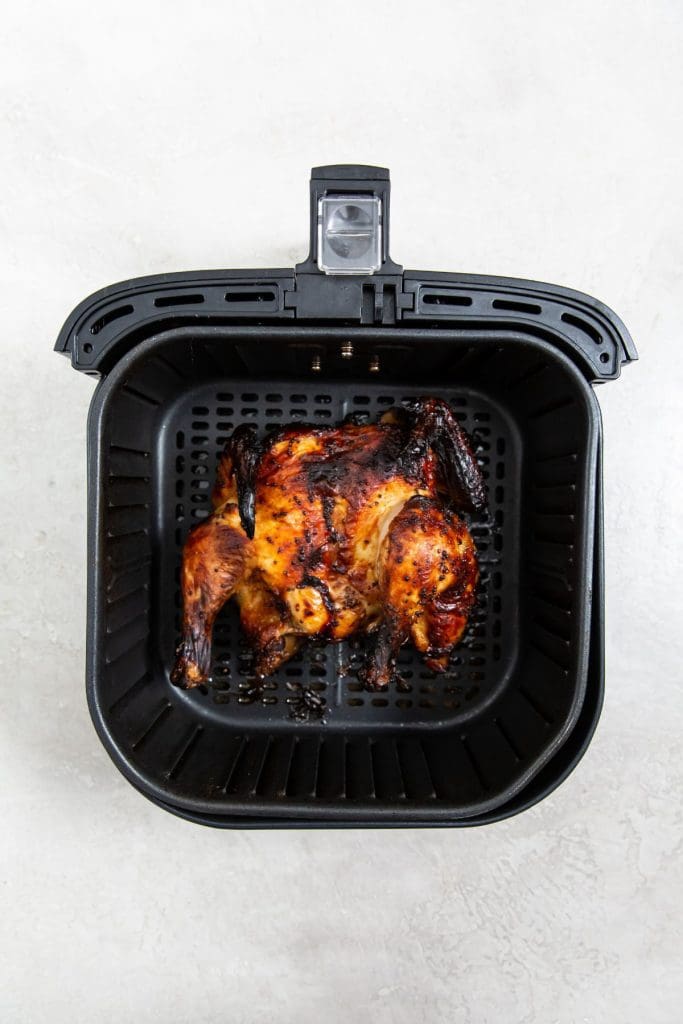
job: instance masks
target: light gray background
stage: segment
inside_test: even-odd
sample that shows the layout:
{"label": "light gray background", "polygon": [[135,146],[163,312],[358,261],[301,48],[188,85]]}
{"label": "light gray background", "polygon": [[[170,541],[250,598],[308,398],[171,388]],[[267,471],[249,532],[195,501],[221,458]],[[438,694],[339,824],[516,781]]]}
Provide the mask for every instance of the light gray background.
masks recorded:
{"label": "light gray background", "polygon": [[[2,677],[0,723],[0,1020],[14,1022],[420,1022],[672,1022],[681,1020],[682,665],[680,401],[681,397],[683,6],[676,0],[488,3],[147,3],[14,3],[0,21],[2,307],[0,401],[2,477]],[[83,691],[86,415],[94,384],[50,351],[62,319],[84,295],[115,280],[162,271],[238,266],[288,266],[306,254],[308,172],[312,164],[339,161],[375,162],[393,169],[393,255],[406,266],[523,276],[565,284],[597,295],[619,312],[634,335],[642,360],[599,392],[605,423],[608,691],[599,733],[575,775],[543,804],[514,820],[479,831],[221,833],[188,825],[146,803],[115,771],[90,726]]]}

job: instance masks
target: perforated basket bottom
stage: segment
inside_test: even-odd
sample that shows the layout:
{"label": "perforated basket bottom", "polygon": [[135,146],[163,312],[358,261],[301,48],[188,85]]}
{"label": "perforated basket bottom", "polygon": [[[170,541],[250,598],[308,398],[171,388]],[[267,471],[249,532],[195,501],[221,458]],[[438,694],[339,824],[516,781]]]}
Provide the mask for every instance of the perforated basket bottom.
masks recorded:
{"label": "perforated basket bottom", "polygon": [[418,653],[407,644],[399,656],[400,680],[383,693],[366,693],[356,677],[365,645],[362,639],[336,644],[310,644],[269,679],[257,683],[250,671],[250,656],[241,634],[235,602],[228,602],[215,625],[212,679],[205,691],[195,690],[186,695],[200,713],[247,728],[291,727],[292,719],[321,721],[347,728],[451,725],[476,713],[498,693],[513,669],[517,643],[518,513],[520,461],[518,437],[508,415],[487,397],[470,390],[364,384],[356,395],[352,385],[321,382],[305,388],[299,383],[264,383],[252,381],[211,382],[189,391],[167,411],[159,437],[158,508],[162,509],[158,572],[159,654],[168,674],[180,627],[179,577],[182,547],[189,528],[210,513],[210,496],[220,453],[232,429],[241,422],[251,422],[262,432],[292,421],[334,426],[350,412],[360,413],[371,423],[389,407],[428,394],[446,398],[471,436],[488,486],[489,506],[486,520],[473,518],[468,522],[477,546],[481,577],[477,603],[465,638],[452,655],[447,673],[438,675],[427,669]]}

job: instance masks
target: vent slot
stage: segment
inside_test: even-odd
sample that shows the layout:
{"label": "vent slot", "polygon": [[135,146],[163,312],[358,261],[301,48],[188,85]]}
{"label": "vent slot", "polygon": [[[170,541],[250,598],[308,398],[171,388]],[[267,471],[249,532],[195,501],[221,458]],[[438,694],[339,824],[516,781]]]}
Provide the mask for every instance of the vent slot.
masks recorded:
{"label": "vent slot", "polygon": [[495,299],[492,303],[492,308],[499,310],[513,312],[525,313],[533,315],[540,315],[542,311],[541,307],[537,304],[508,300]]}
{"label": "vent slot", "polygon": [[155,307],[162,308],[183,305],[200,304],[205,301],[203,294],[182,294],[180,295],[172,295],[159,297],[154,300]]}
{"label": "vent slot", "polygon": [[129,315],[134,312],[134,306],[131,304],[127,304],[109,311],[103,315],[90,326],[90,334],[97,335],[107,326],[116,320]]}
{"label": "vent slot", "polygon": [[236,287],[228,290],[225,294],[225,301],[229,303],[240,304],[248,304],[271,303],[276,302],[276,293],[273,289],[257,288],[249,289]]}
{"label": "vent slot", "polygon": [[563,313],[561,317],[562,321],[580,330],[588,336],[596,345],[600,345],[604,342],[602,336],[599,332],[593,325],[579,317],[569,313]]}
{"label": "vent slot", "polygon": [[428,292],[421,295],[423,305],[450,306],[466,307],[472,305],[472,297],[452,292]]}

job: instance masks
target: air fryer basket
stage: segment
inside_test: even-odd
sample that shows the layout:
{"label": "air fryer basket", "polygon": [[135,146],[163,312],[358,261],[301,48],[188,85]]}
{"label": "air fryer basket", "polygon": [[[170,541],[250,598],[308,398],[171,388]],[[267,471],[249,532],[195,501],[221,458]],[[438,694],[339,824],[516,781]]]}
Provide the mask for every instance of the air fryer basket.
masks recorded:
{"label": "air fryer basket", "polygon": [[[89,591],[87,692],[94,723],[112,758],[130,781],[159,804],[204,821],[435,823],[477,822],[512,811],[539,772],[546,776],[566,738],[574,735],[584,705],[591,649],[596,651],[593,587],[599,493],[600,416],[590,381],[618,376],[621,363],[636,357],[628,335],[613,313],[581,294],[507,279],[404,273],[388,257],[388,178],[377,169],[335,168],[314,171],[311,193],[313,215],[319,194],[375,190],[385,204],[382,272],[363,278],[325,276],[317,270],[314,215],[311,258],[296,271],[222,272],[142,279],[106,290],[85,301],[68,320],[57,344],[81,371],[101,374],[89,420]],[[179,691],[170,685],[169,672],[179,627],[179,565],[182,546],[189,527],[207,515],[218,456],[233,426],[246,421],[263,430],[291,421],[331,426],[352,411],[373,420],[386,409],[422,394],[445,397],[475,441],[490,495],[488,514],[470,521],[482,571],[478,607],[445,675],[435,676],[409,646],[400,656],[401,681],[384,693],[365,693],[356,677],[361,643],[309,647],[261,685],[253,679],[232,603],[216,623],[212,682],[205,690]],[[592,666],[592,687],[601,693],[602,671]]]}

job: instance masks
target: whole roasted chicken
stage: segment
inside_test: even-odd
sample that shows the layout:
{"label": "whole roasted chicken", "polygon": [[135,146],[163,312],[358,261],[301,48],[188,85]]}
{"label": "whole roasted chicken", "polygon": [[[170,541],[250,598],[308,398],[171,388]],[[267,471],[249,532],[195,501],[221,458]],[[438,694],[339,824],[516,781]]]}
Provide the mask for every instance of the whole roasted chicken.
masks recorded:
{"label": "whole roasted chicken", "polygon": [[212,498],[214,513],[191,530],[184,547],[181,581],[183,604],[182,638],[171,677],[182,688],[204,684],[210,673],[212,628],[219,610],[233,594],[239,604],[241,624],[255,656],[254,673],[266,677],[289,659],[307,637],[336,642],[362,633],[371,636],[360,677],[369,690],[383,689],[392,681],[398,651],[409,638],[433,671],[445,671],[450,652],[462,637],[475,598],[478,570],[473,540],[455,510],[482,511],[486,502],[484,481],[469,442],[447,402],[430,398],[389,410],[376,425],[361,424],[350,417],[339,427],[288,426],[258,441],[254,427],[236,427],[222,455]]}

